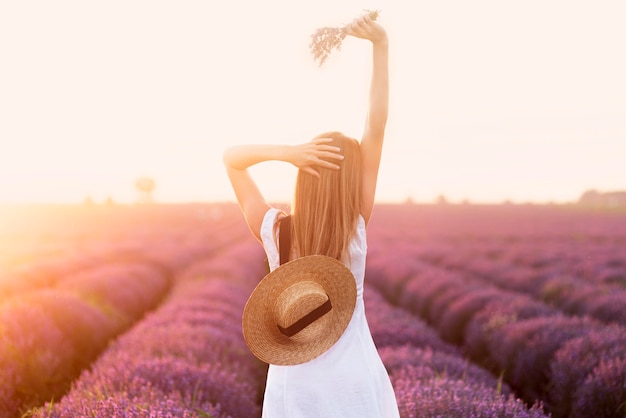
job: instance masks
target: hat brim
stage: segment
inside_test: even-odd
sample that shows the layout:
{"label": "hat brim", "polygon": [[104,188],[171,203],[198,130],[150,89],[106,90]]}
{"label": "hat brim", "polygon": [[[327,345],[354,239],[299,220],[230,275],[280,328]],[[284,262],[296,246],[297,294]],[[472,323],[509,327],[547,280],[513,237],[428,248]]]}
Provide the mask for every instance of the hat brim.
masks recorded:
{"label": "hat brim", "polygon": [[[329,349],[342,335],[351,319],[356,303],[356,282],[352,273],[343,263],[331,257],[320,255],[313,255],[295,259],[280,266],[265,276],[254,289],[245,306],[242,319],[243,336],[251,352],[258,358],[266,363],[278,365],[291,365],[300,364],[314,359]],[[275,321],[273,310],[277,297],[286,289],[298,282],[305,280],[315,282],[322,286],[331,301],[332,309],[323,316],[324,332],[314,339],[305,341],[287,337],[280,332]]]}

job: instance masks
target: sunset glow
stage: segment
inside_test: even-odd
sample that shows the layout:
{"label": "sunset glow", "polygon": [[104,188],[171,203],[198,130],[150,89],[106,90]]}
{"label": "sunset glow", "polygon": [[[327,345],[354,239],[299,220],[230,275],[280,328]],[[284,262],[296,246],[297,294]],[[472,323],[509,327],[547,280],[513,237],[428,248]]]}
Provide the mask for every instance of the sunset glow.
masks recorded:
{"label": "sunset glow", "polygon": [[[451,201],[494,202],[574,202],[586,189],[615,190],[626,189],[626,58],[623,53],[625,3],[614,1],[589,2],[535,1],[516,3],[492,1],[407,3],[399,0],[294,3],[284,0],[180,3],[118,0],[101,3],[70,1],[3,2],[0,6],[0,50],[3,56],[0,77],[0,203],[47,202],[79,203],[89,197],[95,202],[132,202],[136,200],[135,180],[146,175],[156,180],[156,202],[217,201],[235,200],[220,159],[225,146],[243,142],[304,142],[322,131],[339,130],[357,138],[361,133],[368,90],[370,49],[366,43],[352,38],[319,69],[308,51],[309,36],[317,27],[345,23],[366,9],[379,9],[390,38],[391,103],[377,196],[380,201],[434,201],[439,194]],[[273,163],[253,168],[269,200],[290,200],[295,168]]]}

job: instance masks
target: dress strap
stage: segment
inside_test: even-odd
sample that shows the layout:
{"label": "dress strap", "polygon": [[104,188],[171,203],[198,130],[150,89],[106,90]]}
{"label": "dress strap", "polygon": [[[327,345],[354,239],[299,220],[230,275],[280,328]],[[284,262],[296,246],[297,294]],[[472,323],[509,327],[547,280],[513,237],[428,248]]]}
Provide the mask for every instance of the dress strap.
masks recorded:
{"label": "dress strap", "polygon": [[291,216],[289,215],[280,221],[279,241],[280,261],[281,265],[289,261],[290,248],[291,244]]}

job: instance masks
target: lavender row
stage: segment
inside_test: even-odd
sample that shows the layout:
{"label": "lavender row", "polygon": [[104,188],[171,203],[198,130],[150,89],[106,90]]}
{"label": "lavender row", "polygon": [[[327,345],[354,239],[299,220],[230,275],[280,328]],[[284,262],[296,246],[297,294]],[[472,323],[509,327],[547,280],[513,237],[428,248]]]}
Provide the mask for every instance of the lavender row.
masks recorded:
{"label": "lavender row", "polygon": [[[502,259],[495,259],[493,254],[474,253],[464,249],[449,247],[445,251],[431,252],[417,256],[440,268],[456,270],[504,289],[526,293],[570,315],[583,316],[591,316],[605,323],[615,323],[626,325],[626,265],[623,271],[624,284],[620,285],[604,280],[593,281],[582,277],[578,277],[552,265],[548,267],[531,267],[519,264],[512,260]],[[581,259],[592,256],[580,254]],[[613,253],[621,250],[613,248]],[[602,274],[599,268],[597,274]],[[626,247],[621,252],[626,251]]]}
{"label": "lavender row", "polygon": [[518,308],[491,302],[472,319],[468,326],[468,336],[464,344],[469,352],[489,368],[503,371],[505,378],[524,399],[542,399],[550,412],[556,417],[610,417],[623,412],[626,390],[623,384],[626,380],[626,369],[624,362],[626,358],[626,330],[618,325],[608,326],[586,318],[573,318],[561,315],[550,317],[537,316],[521,320],[516,319]]}
{"label": "lavender row", "polygon": [[513,266],[530,270],[541,276],[550,277],[559,275],[574,277],[595,284],[614,284],[620,286],[626,285],[626,261],[621,255],[626,248],[626,228],[622,227],[621,236],[603,237],[589,236],[581,232],[579,236],[537,237],[510,236],[506,237],[437,237],[437,246],[422,246],[418,255],[424,258],[436,260],[442,265],[459,266],[475,266],[479,269],[486,264],[497,266]]}
{"label": "lavender row", "polygon": [[368,286],[365,292],[365,299],[371,333],[392,380],[402,417],[474,416],[489,417],[546,417],[539,402],[529,407],[520,399],[516,398],[509,386],[490,372],[465,359],[458,348],[445,342],[423,321],[403,309],[391,306],[375,288]]}
{"label": "lavender row", "polygon": [[[586,244],[591,248],[608,242],[624,244],[625,233],[624,224],[626,211],[599,211],[561,205],[417,205],[377,204],[372,224],[367,225],[370,232],[378,236],[398,237],[398,229],[404,237],[434,239],[453,239],[480,244],[484,240],[512,243],[532,241],[548,241],[558,243],[564,248],[570,248],[571,243]],[[530,247],[526,247],[530,252],[531,260],[536,258]]]}
{"label": "lavender row", "polygon": [[597,211],[565,206],[533,206],[429,205],[378,205],[375,220],[369,227],[370,235],[385,242],[403,242],[413,255],[443,264],[470,265],[476,260],[481,264],[488,262],[529,269],[545,277],[567,276],[585,280],[597,284],[614,284],[622,287],[626,286],[626,258],[622,257],[626,249],[626,213],[622,211]]}
{"label": "lavender row", "polygon": [[[616,410],[622,407],[624,387],[617,385],[610,388],[595,386],[604,365],[617,363],[618,368],[611,369],[613,374],[626,380],[626,371],[619,362],[626,357],[624,328],[616,325],[609,326],[591,318],[572,318],[526,295],[506,291],[470,280],[456,272],[426,266],[411,260],[408,265],[422,267],[411,276],[401,267],[397,275],[383,257],[370,257],[368,280],[383,291],[396,304],[418,315],[437,330],[444,340],[459,346],[466,355],[496,374],[503,373],[504,380],[527,402],[543,401],[548,409],[557,416],[566,416],[572,411],[587,411],[607,403]],[[574,349],[577,340],[589,335],[607,335],[618,334],[622,349],[615,351],[611,346],[598,346],[596,362],[577,364],[582,353]],[[563,396],[562,389],[573,379],[593,393],[599,403],[582,407],[580,399]],[[567,382],[561,381],[554,370],[560,367],[562,353],[567,353],[565,363],[576,364],[576,370]]]}
{"label": "lavender row", "polygon": [[572,207],[423,207],[406,205],[383,207],[377,211],[377,222],[371,222],[370,235],[374,244],[384,243],[370,250],[382,252],[386,257],[394,257],[391,263],[410,264],[420,260],[447,270],[457,270],[497,285],[502,288],[526,293],[571,315],[592,316],[604,322],[626,324],[626,246],[626,215],[622,212],[595,212]]}
{"label": "lavender row", "polygon": [[68,280],[62,287],[32,291],[6,301],[0,307],[0,369],[4,372],[0,385],[0,417],[12,416],[30,407],[61,396],[66,392],[70,384],[96,357],[105,347],[108,341],[125,330],[142,316],[144,312],[156,306],[169,287],[169,278],[159,269],[149,265],[137,264],[92,270],[92,274],[77,281]]}
{"label": "lavender row", "polygon": [[[191,230],[183,236],[151,243],[132,236],[123,236],[117,241],[102,246],[98,257],[86,257],[81,263],[79,257],[60,258],[54,263],[41,262],[35,268],[27,271],[40,273],[32,276],[21,275],[22,290],[3,300],[0,306],[0,369],[4,372],[0,384],[0,417],[15,416],[29,408],[60,397],[68,390],[71,383],[98,355],[111,339],[128,329],[148,311],[157,307],[172,285],[172,278],[195,258],[209,257],[231,241],[247,235],[245,228],[234,229],[229,233],[210,237],[203,229]],[[156,237],[167,236],[167,228],[160,226]],[[76,261],[75,265],[62,263]]]}
{"label": "lavender row", "polygon": [[[449,376],[445,373],[434,369],[429,364],[416,366],[404,364],[400,368],[390,370],[390,375],[398,401],[401,417],[406,418],[429,417],[474,417],[497,418],[505,417],[526,418],[542,418],[548,416],[544,412],[540,403],[529,407],[521,400],[513,395],[504,396],[494,389],[464,378]],[[389,356],[388,352],[383,352],[384,359]],[[424,357],[428,357],[429,353],[424,353]]]}
{"label": "lavender row", "polygon": [[266,367],[250,354],[241,335],[241,311],[254,284],[264,273],[264,266],[256,242],[245,241],[230,246],[218,257],[202,260],[180,273],[170,294],[160,307],[109,346],[98,360],[75,381],[69,394],[57,403],[50,403],[31,412],[34,417],[112,416],[137,417],[196,417],[200,416],[223,417],[251,417],[260,415],[260,396]]}
{"label": "lavender row", "polygon": [[0,248],[7,250],[0,263],[0,300],[29,291],[53,287],[68,276],[78,274],[112,263],[147,261],[174,270],[185,266],[197,256],[212,248],[216,248],[232,240],[242,239],[248,231],[237,226],[241,224],[237,205],[213,205],[198,206],[173,205],[172,207],[151,205],[144,207],[116,207],[100,209],[68,208],[60,213],[46,216],[45,208],[21,221],[23,227],[13,230],[6,228],[0,235]]}

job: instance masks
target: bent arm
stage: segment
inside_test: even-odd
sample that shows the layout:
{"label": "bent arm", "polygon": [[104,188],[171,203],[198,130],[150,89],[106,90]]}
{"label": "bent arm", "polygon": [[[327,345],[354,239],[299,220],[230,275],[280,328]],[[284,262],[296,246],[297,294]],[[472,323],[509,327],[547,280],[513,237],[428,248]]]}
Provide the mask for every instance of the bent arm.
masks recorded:
{"label": "bent arm", "polygon": [[249,228],[257,240],[261,241],[260,234],[261,225],[265,214],[270,207],[249,172],[248,168],[261,162],[275,160],[282,160],[286,152],[286,146],[276,145],[243,145],[241,146],[231,147],[224,152],[223,159],[228,176],[236,196],[237,201],[247,223]]}
{"label": "bent arm", "polygon": [[241,210],[251,231],[257,240],[261,241],[260,230],[265,214],[270,207],[249,173],[248,168],[262,162],[275,160],[287,162],[314,176],[319,176],[317,169],[320,167],[336,169],[341,167],[331,161],[344,159],[338,147],[327,145],[331,140],[327,138],[318,138],[301,145],[244,145],[232,147],[226,150],[223,155],[223,160],[231,183]]}

